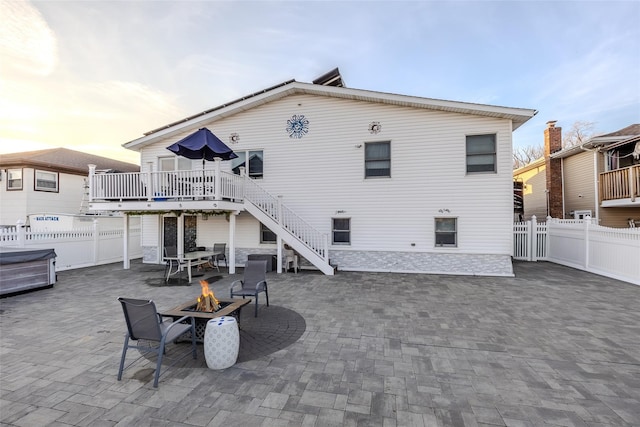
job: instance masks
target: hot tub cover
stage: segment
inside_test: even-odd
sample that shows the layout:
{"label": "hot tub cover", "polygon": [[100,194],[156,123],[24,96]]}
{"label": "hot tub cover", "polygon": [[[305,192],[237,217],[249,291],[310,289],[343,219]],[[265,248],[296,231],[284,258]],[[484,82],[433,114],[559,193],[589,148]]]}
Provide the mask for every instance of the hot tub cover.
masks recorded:
{"label": "hot tub cover", "polygon": [[39,249],[0,247],[0,265],[13,264],[33,261],[42,260],[46,260],[57,257],[54,249]]}

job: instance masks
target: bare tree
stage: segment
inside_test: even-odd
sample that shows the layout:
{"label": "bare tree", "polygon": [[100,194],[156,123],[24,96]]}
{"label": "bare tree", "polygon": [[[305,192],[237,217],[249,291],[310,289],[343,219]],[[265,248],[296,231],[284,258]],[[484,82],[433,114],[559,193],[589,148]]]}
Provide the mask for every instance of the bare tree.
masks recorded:
{"label": "bare tree", "polygon": [[525,147],[519,147],[513,150],[513,169],[517,169],[526,165],[544,156],[544,146],[541,145],[537,146],[533,146],[532,145]]}
{"label": "bare tree", "polygon": [[591,139],[594,133],[594,129],[595,123],[591,122],[583,121],[576,121],[568,131],[564,133],[563,142],[563,148],[567,148],[581,145]]}

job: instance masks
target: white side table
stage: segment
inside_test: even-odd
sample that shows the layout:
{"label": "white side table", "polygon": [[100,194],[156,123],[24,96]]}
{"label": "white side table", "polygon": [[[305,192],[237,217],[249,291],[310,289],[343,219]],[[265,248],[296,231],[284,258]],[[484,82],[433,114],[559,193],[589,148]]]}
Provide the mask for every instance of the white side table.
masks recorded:
{"label": "white side table", "polygon": [[239,331],[236,319],[231,316],[222,316],[224,317],[215,318],[208,321],[206,326],[204,340],[204,350],[207,366],[211,369],[219,370],[228,368],[234,365],[237,359],[239,351]]}

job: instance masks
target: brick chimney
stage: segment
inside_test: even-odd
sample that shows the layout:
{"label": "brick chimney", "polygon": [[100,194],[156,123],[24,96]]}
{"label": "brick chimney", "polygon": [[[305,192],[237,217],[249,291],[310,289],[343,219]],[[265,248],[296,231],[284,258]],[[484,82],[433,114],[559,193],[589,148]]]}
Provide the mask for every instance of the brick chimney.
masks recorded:
{"label": "brick chimney", "polygon": [[547,207],[548,215],[554,218],[564,219],[563,204],[562,171],[562,159],[552,159],[549,155],[562,149],[562,127],[555,127],[556,121],[548,121],[544,134],[545,169],[546,173]]}

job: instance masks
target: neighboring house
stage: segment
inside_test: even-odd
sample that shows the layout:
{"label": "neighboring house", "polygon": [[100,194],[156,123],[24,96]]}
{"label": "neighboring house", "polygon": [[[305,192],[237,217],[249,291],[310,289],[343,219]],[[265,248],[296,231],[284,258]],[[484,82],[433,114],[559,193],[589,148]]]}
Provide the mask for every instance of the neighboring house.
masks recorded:
{"label": "neighboring house", "polygon": [[545,158],[540,158],[520,168],[514,170],[514,186],[522,189],[522,213],[521,218],[516,218],[516,220],[529,220],[534,214],[540,221],[544,221],[548,214],[547,206],[546,191],[545,167],[546,165]]}
{"label": "neighboring house", "polygon": [[[92,209],[118,210],[143,215],[144,262],[161,263],[163,247],[176,245],[181,253],[198,246],[212,247],[214,243],[226,243],[231,272],[251,254],[277,254],[280,268],[282,247],[287,242],[304,260],[329,275],[335,270],[413,272],[492,275],[512,275],[511,259],[513,231],[512,164],[512,132],[537,113],[533,110],[440,100],[346,88],[337,69],[309,84],[292,80],[146,133],[123,146],[141,153],[142,171],[138,179],[120,188],[113,184],[119,174],[91,173]],[[239,154],[238,160],[205,162],[174,156],[166,147],[205,126]]]}
{"label": "neighboring house", "polygon": [[524,191],[524,219],[528,219],[534,214],[540,220],[548,215],[563,219],[579,219],[589,216],[597,219],[600,225],[619,228],[640,225],[640,124],[635,124],[615,132],[594,137],[582,145],[562,149],[562,130],[552,120],[545,131],[545,157],[514,171],[514,180],[523,182]]}
{"label": "neighboring house", "polygon": [[98,169],[122,172],[139,172],[139,166],[124,162],[63,148],[56,148],[35,151],[4,154],[0,154],[0,226],[15,226],[18,220],[26,221],[29,214],[42,213],[61,213],[76,214],[80,212],[83,199],[87,190],[88,164],[96,164]]}

